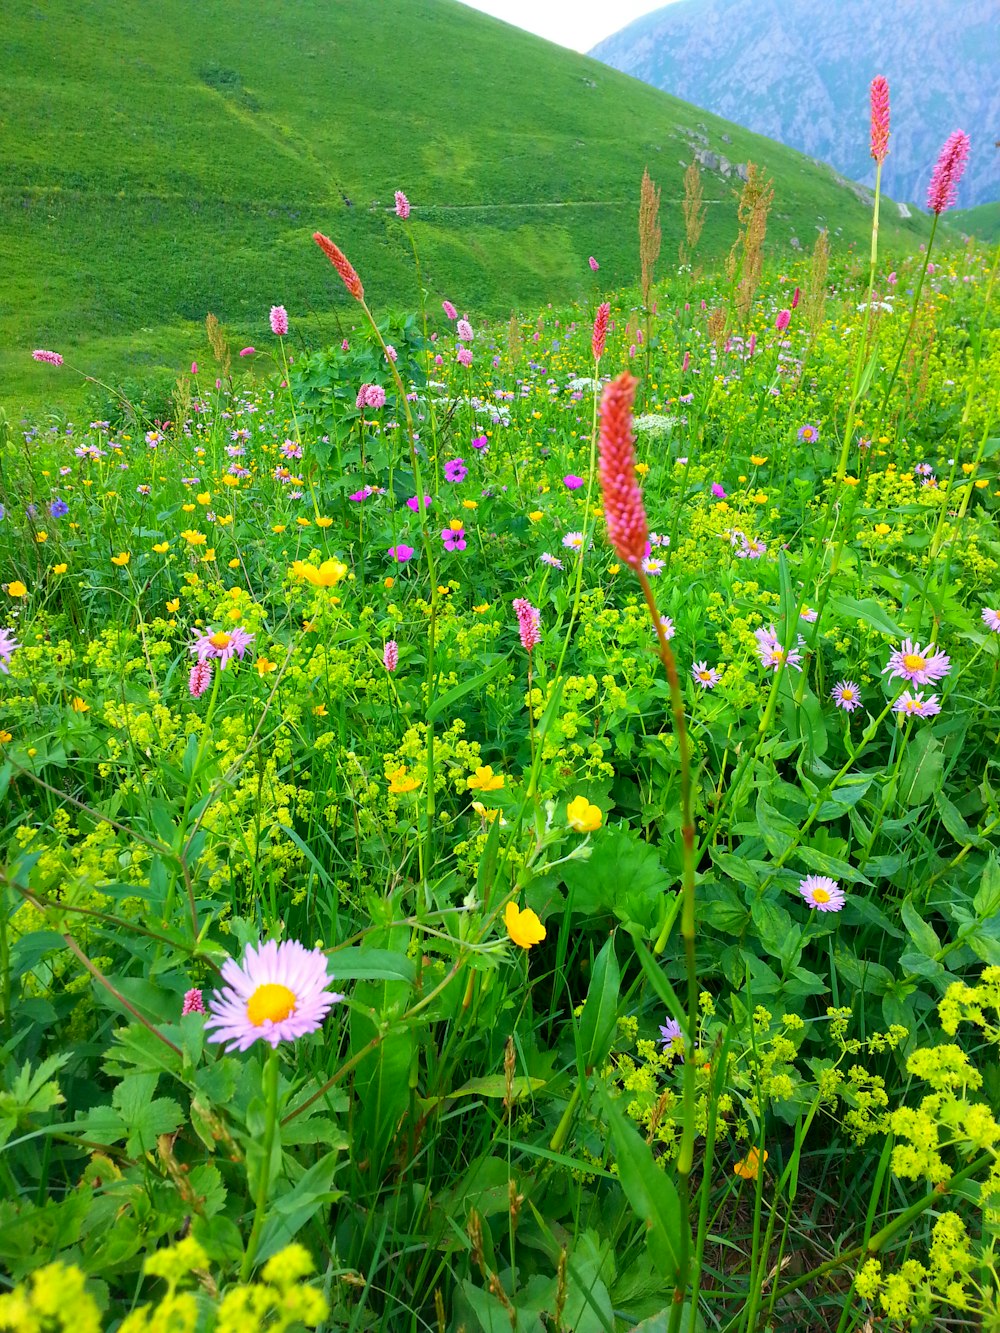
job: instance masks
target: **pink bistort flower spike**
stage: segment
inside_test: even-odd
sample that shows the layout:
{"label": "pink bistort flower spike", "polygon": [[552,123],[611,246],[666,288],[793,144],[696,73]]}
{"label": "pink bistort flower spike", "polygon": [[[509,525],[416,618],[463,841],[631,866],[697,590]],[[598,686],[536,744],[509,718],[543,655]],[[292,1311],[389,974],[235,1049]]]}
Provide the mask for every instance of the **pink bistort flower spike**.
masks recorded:
{"label": "pink bistort flower spike", "polygon": [[456,320],[458,316],[456,307],[449,300],[444,300],[442,303],[442,308],[447,318],[451,320]]}
{"label": "pink bistort flower spike", "polygon": [[787,309],[782,309],[775,318],[775,328],[778,333],[782,333],[788,328],[791,317],[791,312]]}
{"label": "pink bistort flower spike", "polygon": [[592,351],[595,361],[599,361],[605,348],[610,312],[610,305],[607,301],[599,305],[595,317],[592,336]]}
{"label": "pink bistort flower spike", "polygon": [[209,660],[200,660],[192,666],[189,676],[189,692],[192,698],[198,699],[207,691],[212,680],[212,666]]}
{"label": "pink bistort flower spike", "polygon": [[600,265],[594,256],[589,256],[588,261],[591,270],[595,272],[599,270]]}
{"label": "pink bistort flower spike", "polygon": [[395,211],[398,217],[403,220],[408,220],[410,213],[410,205],[407,196],[401,191],[397,190],[394,195],[395,207]]}
{"label": "pink bistort flower spike", "polygon": [[273,333],[277,336],[283,336],[287,335],[289,325],[287,311],[283,306],[277,305],[270,308],[270,325]]}
{"label": "pink bistort flower spike", "polygon": [[191,988],[185,994],[183,1000],[181,1015],[183,1017],[191,1013],[204,1013],[206,1012],[203,1000],[202,991],[197,988]]}
{"label": "pink bistort flower spike", "polygon": [[32,358],[38,362],[44,362],[55,366],[59,366],[63,364],[63,358],[61,354],[53,351],[42,349],[37,349],[32,352]]}
{"label": "pink bistort flower spike", "polygon": [[383,656],[383,665],[388,672],[395,672],[398,666],[399,656],[398,643],[394,640],[390,640],[385,644]]}
{"label": "pink bistort flower spike", "polygon": [[536,608],[526,599],[519,598],[513,600],[513,607],[517,616],[521,642],[524,650],[530,654],[534,646],[540,643],[540,611]]}
{"label": "pink bistort flower spike", "polygon": [[881,165],[887,155],[890,130],[889,86],[886,77],[879,75],[872,81],[870,89],[871,123],[871,157]]}
{"label": "pink bistort flower spike", "polygon": [[641,494],[635,476],[634,438],[632,432],[632,410],[637,380],[626,371],[604,388],[600,409],[600,456],[599,469],[608,539],[619,558],[634,569],[640,569],[646,552],[648,525]]}
{"label": "pink bistort flower spike", "polygon": [[927,198],[927,207],[938,215],[955,204],[957,197],[957,188],[965,169],[969,154],[970,146],[969,136],[962,130],[953,132],[943,146],[933,171]]}

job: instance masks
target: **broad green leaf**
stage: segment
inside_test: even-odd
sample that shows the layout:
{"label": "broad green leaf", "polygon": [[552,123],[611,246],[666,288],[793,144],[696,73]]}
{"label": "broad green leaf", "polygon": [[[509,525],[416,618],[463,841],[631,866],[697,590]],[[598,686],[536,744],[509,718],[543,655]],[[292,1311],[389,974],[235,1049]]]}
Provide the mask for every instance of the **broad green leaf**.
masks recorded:
{"label": "broad green leaf", "polygon": [[334,981],[349,980],[370,980],[403,981],[412,985],[415,979],[415,963],[404,954],[378,948],[352,947],[333,951],[329,956],[329,968]]}
{"label": "broad green leaf", "polygon": [[899,802],[905,806],[919,806],[924,804],[940,786],[944,760],[943,748],[929,727],[923,727],[911,739],[907,747],[901,768],[899,784]]}
{"label": "broad green leaf", "polygon": [[647,1244],[651,1259],[663,1278],[674,1287],[682,1287],[686,1281],[691,1242],[690,1232],[684,1219],[677,1190],[663,1167],[655,1160],[651,1149],[602,1084],[597,1085],[614,1147],[619,1176],[625,1196],[636,1215],[645,1223]]}
{"label": "broad green leaf", "polygon": [[904,631],[891,619],[878,602],[873,599],[860,600],[846,596],[838,596],[830,599],[829,608],[836,613],[855,620],[859,620],[891,638],[900,639],[904,636]]}
{"label": "broad green leaf", "polygon": [[941,945],[937,935],[933,929],[920,915],[913,904],[912,897],[908,896],[903,902],[901,908],[901,918],[911,939],[919,952],[931,958],[940,951]]}
{"label": "broad green leaf", "polygon": [[[449,1100],[467,1096],[474,1096],[497,1099],[507,1097],[507,1081],[504,1075],[498,1074],[479,1077],[468,1081],[456,1090],[445,1095]],[[511,1080],[511,1089],[514,1100],[529,1095],[545,1085],[545,1079],[519,1075]]]}
{"label": "broad green leaf", "polygon": [[853,883],[871,884],[871,882],[863,873],[852,866],[848,862],[812,847],[803,846],[798,849],[797,855],[810,870]]}
{"label": "broad green leaf", "polygon": [[507,665],[509,657],[505,656],[485,670],[469,680],[456,685],[434,700],[428,707],[425,715],[428,723],[432,723],[468,693],[487,684],[491,680]]}
{"label": "broad green leaf", "polygon": [[612,935],[608,939],[595,960],[587,996],[580,1020],[579,1039],[584,1068],[588,1070],[601,1065],[606,1060],[614,1040],[617,1022],[617,1011],[621,977]]}
{"label": "broad green leaf", "polygon": [[984,869],[980,884],[972,903],[973,910],[980,919],[988,919],[1000,914],[1000,864],[995,855],[991,854]]}
{"label": "broad green leaf", "polygon": [[305,1172],[293,1188],[286,1193],[270,1199],[268,1205],[268,1215],[262,1231],[257,1257],[258,1262],[263,1262],[289,1243],[305,1223],[323,1206],[336,1201],[343,1192],[331,1189],[332,1180],[340,1160],[336,1151],[327,1154]]}
{"label": "broad green leaf", "polygon": [[798,833],[798,826],[769,804],[763,793],[759,793],[756,805],[757,824],[769,852],[776,857],[784,855],[789,849]]}
{"label": "broad green leaf", "polygon": [[934,792],[934,801],[946,830],[960,846],[982,846],[985,840],[970,828],[956,807],[939,787]]}

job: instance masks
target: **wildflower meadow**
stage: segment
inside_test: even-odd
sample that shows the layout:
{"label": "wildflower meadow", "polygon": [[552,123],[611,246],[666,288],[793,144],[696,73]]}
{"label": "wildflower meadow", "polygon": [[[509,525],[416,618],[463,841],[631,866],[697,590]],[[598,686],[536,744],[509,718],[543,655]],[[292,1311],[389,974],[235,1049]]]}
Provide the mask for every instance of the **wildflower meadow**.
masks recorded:
{"label": "wildflower meadow", "polygon": [[[268,341],[252,346],[208,316],[212,362],[192,363],[159,405],[90,380],[91,420],[0,412],[0,794],[0,1330],[147,1333],[288,1329],[709,1333],[1000,1326],[1000,585],[997,253],[956,244],[946,225],[970,142],[957,130],[934,168],[921,249],[882,253],[877,186],[870,253],[839,252],[825,231],[799,256],[766,249],[773,184],[752,164],[738,200],[739,240],[718,270],[699,263],[700,175],[688,170],[683,255],[661,254],[660,191],[648,172],[639,190],[637,287],[606,290],[599,253],[580,256],[590,301],[489,320],[423,279],[407,194],[396,191],[393,225],[414,259],[411,310],[372,309],[343,239],[316,232],[305,262],[344,285],[344,337],[310,346],[275,292]],[[888,84],[872,84],[871,154],[879,170],[890,148]],[[24,349],[51,372],[53,402],[74,369],[57,349]]]}

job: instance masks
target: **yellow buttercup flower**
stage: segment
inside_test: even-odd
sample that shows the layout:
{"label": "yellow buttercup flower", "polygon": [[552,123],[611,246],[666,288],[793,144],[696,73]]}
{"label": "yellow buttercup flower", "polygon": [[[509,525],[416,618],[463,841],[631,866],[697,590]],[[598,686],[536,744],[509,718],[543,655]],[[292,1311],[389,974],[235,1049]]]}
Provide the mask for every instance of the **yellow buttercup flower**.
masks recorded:
{"label": "yellow buttercup flower", "polygon": [[180,598],[174,598],[166,602],[166,608],[169,613],[176,613],[180,607]]}
{"label": "yellow buttercup flower", "polygon": [[539,522],[544,516],[544,511],[537,510],[529,513],[528,517],[531,522]]}
{"label": "yellow buttercup flower", "polygon": [[277,663],[270,660],[265,656],[257,657],[256,664],[257,673],[262,677],[277,670]]}
{"label": "yellow buttercup flower", "polygon": [[592,804],[583,796],[576,796],[567,806],[567,821],[571,829],[581,833],[589,833],[601,827],[604,816],[600,808]]}
{"label": "yellow buttercup flower", "polygon": [[121,552],[116,556],[112,557],[111,562],[115,565],[121,567],[127,566],[130,561],[130,553],[126,552]]}
{"label": "yellow buttercup flower", "polygon": [[315,519],[316,526],[323,528],[329,528],[333,523],[333,518],[326,516],[322,516]]}
{"label": "yellow buttercup flower", "polygon": [[164,554],[169,550],[170,546],[169,542],[163,542],[154,544],[153,551],[158,554]]}
{"label": "yellow buttercup flower", "polygon": [[199,531],[195,530],[183,530],[181,535],[189,545],[195,546],[200,545],[205,545],[207,541],[207,537]]}
{"label": "yellow buttercup flower", "polygon": [[205,506],[209,505],[211,501],[211,492],[204,492],[202,493],[198,493],[196,497],[198,504]]}
{"label": "yellow buttercup flower", "polygon": [[48,538],[47,532],[43,531],[39,531],[36,535],[36,542],[40,544],[47,542]]}
{"label": "yellow buttercup flower", "polygon": [[494,775],[492,766],[481,766],[467,779],[467,786],[469,790],[488,792],[502,788],[505,780],[503,775]]}
{"label": "yellow buttercup flower", "polygon": [[326,717],[328,714],[325,704],[319,704],[312,709],[313,715],[319,717]]}
{"label": "yellow buttercup flower", "polygon": [[0,732],[0,744],[4,744],[9,743],[12,739],[12,733],[11,733],[5,729]]}
{"label": "yellow buttercup flower", "polygon": [[59,575],[63,574],[68,570],[68,565],[64,562],[56,563],[52,568],[52,573]]}
{"label": "yellow buttercup flower", "polygon": [[420,779],[411,774],[407,774],[405,764],[399,768],[387,774],[389,785],[389,793],[394,794],[404,794],[415,790],[421,786]]}
{"label": "yellow buttercup flower", "polygon": [[297,560],[293,562],[290,572],[295,576],[305,580],[314,586],[321,587],[333,587],[342,580],[348,571],[347,565],[337,559],[327,559],[317,567],[303,561]]}
{"label": "yellow buttercup flower", "polygon": [[196,507],[193,503],[185,503],[182,507],[183,512],[189,513],[194,511]]}
{"label": "yellow buttercup flower", "polygon": [[277,524],[272,526],[272,532],[278,534],[283,533],[286,529],[286,524]]}
{"label": "yellow buttercup flower", "polygon": [[750,461],[753,466],[759,467],[765,465],[768,461],[768,456],[751,455]]}
{"label": "yellow buttercup flower", "polygon": [[756,1147],[752,1147],[745,1158],[734,1165],[734,1173],[746,1180],[754,1180],[758,1177],[761,1167],[768,1160],[768,1153],[764,1151],[762,1161]]}
{"label": "yellow buttercup flower", "polygon": [[227,473],[222,476],[222,482],[225,486],[232,487],[238,487],[239,483],[239,479],[231,474]]}
{"label": "yellow buttercup flower", "polygon": [[529,949],[546,938],[546,929],[534,911],[530,909],[519,909],[515,902],[509,901],[505,907],[504,922],[510,938],[515,944],[524,949]]}
{"label": "yellow buttercup flower", "polygon": [[880,522],[874,526],[874,531],[877,535],[882,536],[888,535],[891,531],[890,525]]}
{"label": "yellow buttercup flower", "polygon": [[73,698],[70,705],[73,710],[78,713],[84,713],[89,711],[89,705],[80,697],[78,696]]}

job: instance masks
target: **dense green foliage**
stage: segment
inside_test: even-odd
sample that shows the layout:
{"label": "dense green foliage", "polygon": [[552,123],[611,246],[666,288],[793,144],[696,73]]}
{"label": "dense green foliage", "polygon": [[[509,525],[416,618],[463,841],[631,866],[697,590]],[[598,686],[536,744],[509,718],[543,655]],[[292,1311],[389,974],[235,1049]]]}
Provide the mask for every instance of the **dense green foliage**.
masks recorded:
{"label": "dense green foliage", "polygon": [[[57,345],[94,375],[126,379],[162,366],[173,376],[203,350],[197,328],[209,310],[256,342],[266,330],[260,312],[279,299],[300,312],[299,331],[333,338],[337,314],[353,319],[334,281],[318,285],[309,274],[309,236],[316,228],[338,235],[362,268],[374,301],[402,308],[411,298],[409,252],[391,210],[394,189],[408,190],[428,288],[484,315],[582,297],[590,290],[586,256],[596,253],[608,284],[622,286],[638,276],[635,218],[639,178],[647,165],[668,200],[678,200],[694,132],[735,163],[759,162],[774,180],[781,208],[771,221],[769,245],[783,248],[794,234],[808,247],[822,225],[841,243],[864,241],[867,209],[827,168],[584,58],[493,21],[453,0],[312,0],[247,7],[225,0],[198,5],[80,0],[70,18],[55,0],[11,0],[0,31],[0,120],[5,132],[0,177],[0,250],[3,254],[4,298],[0,308],[0,379],[10,414],[43,404],[48,383],[25,357],[32,347]],[[718,261],[734,239],[733,177],[706,177],[707,222],[701,255]],[[673,260],[684,232],[677,208],[664,221],[664,259]],[[917,237],[921,224],[882,217],[885,239]]]}
{"label": "dense green foliage", "polygon": [[[835,1330],[987,1310],[1000,1204],[1000,1086],[989,1044],[1000,1038],[1000,864],[997,859],[1000,626],[996,381],[995,266],[971,250],[937,262],[922,289],[914,260],[894,256],[898,296],[867,309],[867,283],[849,262],[772,273],[740,316],[739,282],[685,273],[656,289],[657,316],[617,295],[600,365],[591,353],[593,302],[457,343],[438,307],[295,355],[272,334],[240,387],[224,373],[231,347],[180,385],[165,428],[123,405],[83,427],[0,425],[3,473],[3,869],[0,910],[0,1265],[20,1287],[0,1304],[0,1329],[29,1333],[74,1310],[79,1328],[258,1330],[297,1320],[342,1329],[602,1330],[803,1327]],[[681,927],[683,752],[637,577],[607,545],[595,474],[598,379],[630,367],[641,374],[636,460],[652,537],[645,569],[676,658],[693,771],[695,974],[687,971]],[[344,999],[299,1039],[222,1053],[184,996],[220,986],[219,968],[264,937],[319,946]],[[244,1027],[280,1010],[282,986],[262,983],[241,1011]],[[332,271],[314,248],[298,283],[319,290]],[[519,635],[515,598],[539,611],[539,642]],[[907,290],[921,292],[910,332]]]}

